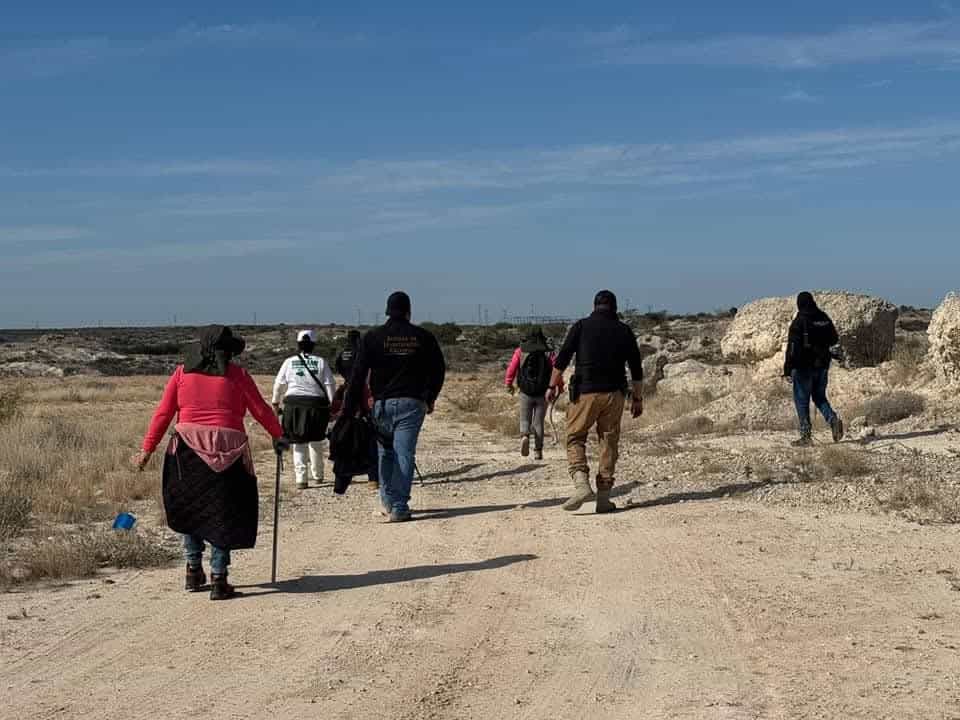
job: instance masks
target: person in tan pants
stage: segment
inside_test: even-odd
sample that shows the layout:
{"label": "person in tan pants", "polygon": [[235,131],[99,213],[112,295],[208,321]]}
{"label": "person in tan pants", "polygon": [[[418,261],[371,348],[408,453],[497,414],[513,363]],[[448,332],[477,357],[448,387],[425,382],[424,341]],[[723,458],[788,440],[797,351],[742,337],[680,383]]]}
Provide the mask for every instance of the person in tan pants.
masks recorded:
{"label": "person in tan pants", "polygon": [[[567,441],[568,467],[575,490],[563,506],[564,510],[575,511],[588,501],[596,500],[596,513],[606,513],[616,510],[615,504],[610,501],[619,449],[620,431],[628,385],[625,367],[629,366],[633,385],[632,416],[637,418],[642,412],[642,358],[633,330],[618,319],[616,295],[604,289],[595,296],[593,314],[574,324],[557,356],[551,382],[550,400],[555,398],[563,379],[563,373],[576,355],[576,370],[571,380],[571,403],[567,412]],[[601,447],[595,494],[590,483],[586,446],[587,438],[595,425]]]}

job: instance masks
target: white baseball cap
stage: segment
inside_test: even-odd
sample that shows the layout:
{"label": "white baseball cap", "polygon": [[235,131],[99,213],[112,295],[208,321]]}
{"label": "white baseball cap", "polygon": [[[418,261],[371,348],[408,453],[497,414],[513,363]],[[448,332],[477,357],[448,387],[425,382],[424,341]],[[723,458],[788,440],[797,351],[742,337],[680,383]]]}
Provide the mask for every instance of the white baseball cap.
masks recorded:
{"label": "white baseball cap", "polygon": [[315,334],[313,330],[300,330],[297,336],[297,342],[301,342],[305,340],[308,340],[315,343]]}

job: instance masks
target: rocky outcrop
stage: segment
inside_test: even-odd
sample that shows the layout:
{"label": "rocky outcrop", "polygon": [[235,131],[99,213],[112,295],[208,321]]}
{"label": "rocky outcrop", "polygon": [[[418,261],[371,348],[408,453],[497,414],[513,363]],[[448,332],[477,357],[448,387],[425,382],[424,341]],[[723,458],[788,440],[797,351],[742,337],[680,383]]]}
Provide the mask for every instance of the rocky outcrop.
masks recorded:
{"label": "rocky outcrop", "polygon": [[939,379],[952,385],[960,385],[960,294],[950,293],[934,313],[928,331],[929,347],[929,363]]}
{"label": "rocky outcrop", "polygon": [[[831,316],[837,328],[848,362],[854,366],[874,366],[891,358],[894,345],[898,308],[881,298],[842,292],[819,292],[814,294],[821,308]],[[778,297],[758,300],[742,307],[721,342],[721,349],[725,358],[751,362],[767,360],[783,350],[787,340],[789,326],[796,313],[795,297]]]}

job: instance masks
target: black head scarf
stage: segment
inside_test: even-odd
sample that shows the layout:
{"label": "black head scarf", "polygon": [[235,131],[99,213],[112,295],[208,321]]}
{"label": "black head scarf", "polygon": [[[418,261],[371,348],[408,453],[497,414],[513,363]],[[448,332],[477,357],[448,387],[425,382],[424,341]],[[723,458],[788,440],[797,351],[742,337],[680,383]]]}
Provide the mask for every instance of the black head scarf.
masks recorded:
{"label": "black head scarf", "polygon": [[797,298],[797,304],[798,310],[802,313],[811,313],[817,311],[818,307],[814,298],[810,292],[801,292]]}
{"label": "black head scarf", "polygon": [[538,352],[547,352],[549,349],[547,340],[541,328],[534,328],[521,343],[521,351],[525,353]]}
{"label": "black head scarf", "polygon": [[184,372],[221,376],[225,376],[231,358],[241,353],[245,347],[245,342],[242,338],[234,336],[229,327],[218,325],[211,325],[203,330],[198,341],[190,342],[185,349]]}

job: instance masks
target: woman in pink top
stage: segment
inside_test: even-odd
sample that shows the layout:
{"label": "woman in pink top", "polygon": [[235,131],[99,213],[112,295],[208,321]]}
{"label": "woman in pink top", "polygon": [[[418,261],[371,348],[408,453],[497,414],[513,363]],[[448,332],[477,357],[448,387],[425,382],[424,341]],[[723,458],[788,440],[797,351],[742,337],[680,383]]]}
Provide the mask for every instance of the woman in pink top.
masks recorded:
{"label": "woman in pink top", "polygon": [[550,350],[545,336],[540,328],[534,328],[516,350],[507,368],[504,383],[512,395],[516,390],[514,386],[515,381],[520,388],[520,418],[521,454],[524,458],[529,455],[531,430],[534,436],[534,458],[540,461],[543,456],[544,434],[544,425],[548,403],[546,398],[554,357]]}
{"label": "woman in pink top", "polygon": [[252,548],[256,541],[259,508],[256,478],[243,418],[248,411],[273,438],[278,452],[286,446],[279,422],[247,371],[230,361],[246,347],[243,339],[233,335],[229,327],[213,325],[204,331],[200,340],[188,348],[184,364],[177,367],[167,384],[144,439],[141,452],[136,461],[143,470],[176,415],[175,431],[167,447],[163,464],[163,497],[168,526],[183,535],[186,560],[186,590],[196,592],[207,586],[201,559],[207,542],[211,545],[211,600],[228,599],[236,594],[227,579],[231,549]]}

